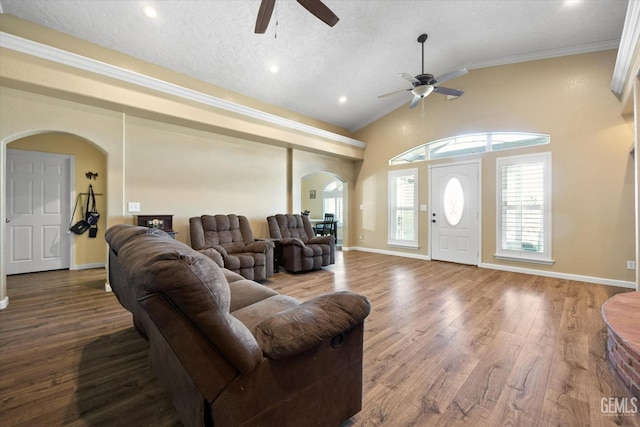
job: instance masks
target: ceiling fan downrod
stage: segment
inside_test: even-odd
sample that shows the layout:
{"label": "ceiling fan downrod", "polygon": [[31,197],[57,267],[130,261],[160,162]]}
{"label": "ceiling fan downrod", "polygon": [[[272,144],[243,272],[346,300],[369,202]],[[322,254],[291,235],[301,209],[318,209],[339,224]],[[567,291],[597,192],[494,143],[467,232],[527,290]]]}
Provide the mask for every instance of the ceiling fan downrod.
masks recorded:
{"label": "ceiling fan downrod", "polygon": [[422,34],[418,37],[417,41],[422,44],[422,74],[426,74],[424,72],[424,44],[428,37],[428,35],[426,34]]}

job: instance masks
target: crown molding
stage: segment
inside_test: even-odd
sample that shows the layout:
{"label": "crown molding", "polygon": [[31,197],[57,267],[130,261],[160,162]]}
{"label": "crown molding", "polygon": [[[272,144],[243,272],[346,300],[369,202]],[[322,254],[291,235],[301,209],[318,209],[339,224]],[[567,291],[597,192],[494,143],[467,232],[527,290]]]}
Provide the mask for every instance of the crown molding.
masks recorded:
{"label": "crown molding", "polygon": [[625,84],[627,83],[629,74],[635,70],[631,70],[635,50],[640,47],[640,1],[634,0],[630,0],[628,6],[627,12],[621,38],[618,54],[615,65],[611,85],[611,91],[619,97],[623,94]]}
{"label": "crown molding", "polygon": [[269,113],[232,102],[207,94],[106,63],[4,32],[0,32],[0,47],[8,49],[61,64],[153,90],[166,94],[238,114],[265,122],[336,142],[361,148],[365,148],[367,144],[361,141]]}
{"label": "crown molding", "polygon": [[552,58],[580,54],[619,48],[620,40],[609,40],[607,41],[571,46],[561,48],[532,52],[524,54],[509,56],[481,62],[474,63],[466,65],[466,69],[474,69],[532,61]]}

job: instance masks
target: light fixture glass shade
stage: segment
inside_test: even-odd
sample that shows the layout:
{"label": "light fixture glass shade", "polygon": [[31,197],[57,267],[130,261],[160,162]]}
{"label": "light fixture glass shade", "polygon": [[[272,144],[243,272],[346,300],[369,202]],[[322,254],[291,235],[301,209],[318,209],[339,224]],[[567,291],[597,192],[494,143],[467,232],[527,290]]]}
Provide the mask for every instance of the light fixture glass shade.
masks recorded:
{"label": "light fixture glass shade", "polygon": [[416,96],[421,97],[425,97],[429,95],[434,90],[434,86],[430,85],[421,85],[416,87],[410,92]]}

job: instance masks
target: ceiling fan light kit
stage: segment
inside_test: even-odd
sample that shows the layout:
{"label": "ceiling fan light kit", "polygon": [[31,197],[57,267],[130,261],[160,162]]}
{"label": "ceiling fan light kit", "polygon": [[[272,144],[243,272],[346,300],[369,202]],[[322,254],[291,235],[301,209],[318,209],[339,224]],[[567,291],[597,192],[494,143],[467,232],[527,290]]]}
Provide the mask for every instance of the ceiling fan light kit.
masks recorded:
{"label": "ceiling fan light kit", "polygon": [[410,103],[410,108],[414,108],[420,100],[428,96],[433,92],[445,95],[447,95],[447,99],[456,98],[462,96],[464,92],[462,90],[447,88],[438,85],[468,73],[465,68],[454,70],[438,77],[432,75],[424,72],[424,44],[428,37],[428,34],[421,34],[417,40],[422,46],[422,73],[416,76],[405,73],[400,73],[399,76],[410,82],[413,88],[396,91],[378,96],[378,98],[386,97],[397,93],[411,91],[413,98]]}
{"label": "ceiling fan light kit", "polygon": [[434,87],[432,85],[426,84],[428,85],[423,85],[417,86],[411,91],[414,95],[415,96],[420,97],[422,98],[427,96],[434,91]]}

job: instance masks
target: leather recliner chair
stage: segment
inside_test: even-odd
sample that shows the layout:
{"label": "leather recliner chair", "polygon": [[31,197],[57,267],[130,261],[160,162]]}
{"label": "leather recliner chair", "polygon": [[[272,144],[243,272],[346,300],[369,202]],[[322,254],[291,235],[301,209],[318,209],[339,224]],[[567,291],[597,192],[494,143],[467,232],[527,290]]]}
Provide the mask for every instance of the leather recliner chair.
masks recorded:
{"label": "leather recliner chair", "polygon": [[278,214],[267,218],[271,238],[276,240],[276,249],[278,253],[279,264],[288,271],[295,272],[314,270],[335,263],[335,238],[331,236],[315,236],[310,220],[306,215],[292,214]]}
{"label": "leather recliner chair", "polygon": [[248,220],[245,216],[239,216],[234,214],[224,215],[205,215],[190,218],[190,235],[192,248],[201,252],[213,259],[218,265],[241,275],[249,280],[262,281],[273,275],[274,243],[269,241],[256,241]]}

